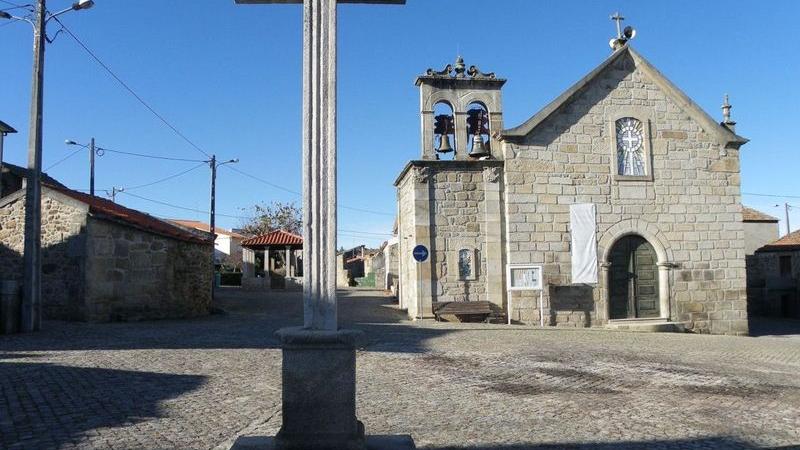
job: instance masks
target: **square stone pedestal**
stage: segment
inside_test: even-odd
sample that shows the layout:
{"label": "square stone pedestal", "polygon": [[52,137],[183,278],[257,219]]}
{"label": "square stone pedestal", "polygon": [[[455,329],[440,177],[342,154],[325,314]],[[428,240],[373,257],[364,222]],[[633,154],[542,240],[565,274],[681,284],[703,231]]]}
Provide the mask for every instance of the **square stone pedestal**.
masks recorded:
{"label": "square stone pedestal", "polygon": [[356,383],[355,370],[356,364],[355,341],[361,332],[354,330],[322,331],[300,328],[288,328],[277,331],[282,343],[283,358],[282,369],[282,405],[283,425],[276,437],[240,437],[233,446],[233,450],[330,450],[409,449],[416,448],[410,436],[387,436],[365,437],[363,425],[357,420],[355,410]]}

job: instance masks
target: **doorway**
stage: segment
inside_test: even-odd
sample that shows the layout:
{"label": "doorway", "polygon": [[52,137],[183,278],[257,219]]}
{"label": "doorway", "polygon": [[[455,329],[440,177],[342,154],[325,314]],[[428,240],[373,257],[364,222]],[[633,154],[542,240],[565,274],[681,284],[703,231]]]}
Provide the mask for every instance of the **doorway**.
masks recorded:
{"label": "doorway", "polygon": [[609,256],[610,268],[609,290],[610,306],[610,319],[656,318],[661,317],[659,293],[659,276],[656,251],[648,241],[637,235],[630,235],[622,238],[616,242],[612,248]]}

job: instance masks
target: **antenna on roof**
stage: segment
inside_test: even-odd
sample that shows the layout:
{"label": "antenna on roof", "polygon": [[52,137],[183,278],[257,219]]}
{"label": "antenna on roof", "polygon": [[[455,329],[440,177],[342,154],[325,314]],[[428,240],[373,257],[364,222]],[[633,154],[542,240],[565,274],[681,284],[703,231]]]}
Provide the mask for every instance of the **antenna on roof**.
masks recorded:
{"label": "antenna on roof", "polygon": [[617,37],[610,40],[609,45],[615,51],[623,47],[630,40],[636,36],[636,30],[630,26],[626,26],[623,30],[621,27],[621,22],[626,19],[617,12],[609,18],[616,22]]}

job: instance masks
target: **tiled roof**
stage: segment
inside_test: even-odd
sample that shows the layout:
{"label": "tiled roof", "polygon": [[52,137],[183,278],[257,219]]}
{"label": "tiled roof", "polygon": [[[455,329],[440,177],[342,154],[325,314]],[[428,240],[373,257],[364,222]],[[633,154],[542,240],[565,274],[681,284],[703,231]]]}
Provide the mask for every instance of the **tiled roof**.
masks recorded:
{"label": "tiled roof", "polygon": [[78,192],[61,186],[44,185],[48,188],[88,205],[91,213],[107,216],[109,218],[125,223],[142,230],[167,237],[184,241],[191,242],[211,244],[210,238],[190,231],[137,210],[131,209],[102,198]]}
{"label": "tiled roof", "polygon": [[247,247],[273,245],[303,245],[303,239],[301,236],[282,230],[277,230],[269,233],[251,238],[243,241],[241,245]]}
{"label": "tiled roof", "polygon": [[[210,229],[210,225],[206,223],[200,221],[179,219],[167,219],[168,221],[184,227],[191,228],[206,232],[208,233]],[[246,239],[246,237],[242,235],[220,227],[215,227],[215,231],[217,235],[224,235],[239,239]]]}
{"label": "tiled roof", "polygon": [[776,223],[780,221],[778,218],[768,215],[762,212],[746,206],[742,206],[742,214],[744,222],[772,222]]}
{"label": "tiled roof", "polygon": [[757,250],[758,252],[767,251],[785,251],[800,250],[800,230],[797,230]]}

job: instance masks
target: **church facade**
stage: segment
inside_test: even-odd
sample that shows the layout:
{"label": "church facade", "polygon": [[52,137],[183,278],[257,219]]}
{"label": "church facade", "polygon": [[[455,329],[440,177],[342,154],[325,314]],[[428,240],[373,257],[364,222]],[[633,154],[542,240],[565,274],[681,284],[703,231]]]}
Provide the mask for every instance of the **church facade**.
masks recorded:
{"label": "church facade", "polygon": [[[433,318],[434,306],[450,302],[486,301],[505,311],[511,321],[543,325],[583,327],[651,323],[678,324],[694,332],[738,335],[748,333],[739,159],[740,147],[748,141],[736,134],[726,98],[723,123],[714,120],[624,41],[607,60],[523,124],[504,130],[501,93],[505,80],[459,61],[441,71],[430,70],[416,80],[421,93],[422,159],[410,161],[396,180],[398,200],[399,302],[413,319]],[[420,263],[411,255],[420,245],[430,252]]]}

